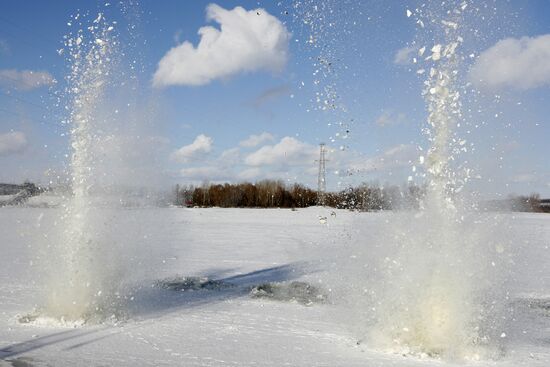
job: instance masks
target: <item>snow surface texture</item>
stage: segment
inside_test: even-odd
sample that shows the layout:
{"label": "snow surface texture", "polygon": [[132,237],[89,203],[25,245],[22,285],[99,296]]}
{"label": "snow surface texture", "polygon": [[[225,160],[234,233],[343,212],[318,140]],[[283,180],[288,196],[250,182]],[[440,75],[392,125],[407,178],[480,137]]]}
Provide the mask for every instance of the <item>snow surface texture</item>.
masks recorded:
{"label": "snow surface texture", "polygon": [[[48,263],[56,260],[48,257],[50,241],[55,241],[56,223],[62,208],[0,207],[1,256],[0,261],[0,366],[291,366],[441,366],[455,363],[430,358],[392,353],[375,349],[365,340],[358,315],[370,310],[358,308],[362,279],[351,281],[340,260],[346,256],[352,262],[363,256],[378,257],[388,255],[379,247],[380,229],[403,213],[354,213],[339,210],[331,217],[329,209],[279,210],[149,208],[111,209],[105,219],[115,231],[108,233],[113,242],[131,241],[131,251],[123,252],[125,266],[120,275],[120,302],[115,306],[116,315],[100,324],[68,325],[42,317],[25,324],[18,321],[26,316],[32,317],[34,309],[44,304],[44,276]],[[496,359],[460,363],[460,365],[491,366],[550,366],[550,243],[550,216],[534,214],[505,214],[501,219],[509,224],[512,247],[502,250],[509,253],[508,303],[504,306],[513,310],[513,320],[502,332],[501,354]],[[253,288],[273,284],[287,295],[291,282],[302,282],[327,295],[326,301],[306,305],[289,297],[253,297]],[[183,285],[170,288],[158,286],[165,283],[179,279]],[[320,223],[319,216],[328,218],[325,224]],[[505,266],[496,261],[495,267]]]}

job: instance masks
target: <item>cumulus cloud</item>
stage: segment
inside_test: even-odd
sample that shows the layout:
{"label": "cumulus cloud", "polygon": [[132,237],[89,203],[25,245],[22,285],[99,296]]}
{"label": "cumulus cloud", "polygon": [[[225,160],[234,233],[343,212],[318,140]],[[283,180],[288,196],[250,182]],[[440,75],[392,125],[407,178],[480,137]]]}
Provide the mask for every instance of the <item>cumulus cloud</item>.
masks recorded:
{"label": "cumulus cloud", "polygon": [[164,87],[174,85],[198,86],[207,84],[216,79],[225,78],[244,72],[252,72],[261,70],[272,71],[280,71],[286,64],[288,57],[288,44],[290,35],[283,24],[276,18],[263,9],[247,10],[238,6],[231,10],[225,9],[215,4],[209,4],[206,10],[207,21],[214,21],[220,24],[220,29],[210,26],[201,27],[198,32],[201,38],[198,45],[194,47],[190,42],[186,41],[172,48],[160,61],[153,78],[153,86],[158,87]]}
{"label": "cumulus cloud", "polygon": [[[180,177],[185,178],[188,182],[193,182],[197,184],[204,181],[211,182],[229,182],[252,181],[268,177],[268,173],[257,167],[232,169],[228,167],[219,165],[219,162],[215,162],[211,165],[207,164],[203,166],[189,167],[181,169],[179,172]],[[281,176],[277,176],[279,179]]]}
{"label": "cumulus cloud", "polygon": [[199,134],[191,144],[182,147],[175,151],[171,155],[171,159],[181,163],[188,163],[191,159],[199,157],[208,153],[212,150],[213,140],[212,138],[203,134]]}
{"label": "cumulus cloud", "polygon": [[394,63],[398,65],[407,65],[411,63],[412,63],[413,55],[415,54],[416,50],[415,48],[409,47],[407,46],[400,49],[396,52],[394,59]]}
{"label": "cumulus cloud", "polygon": [[232,176],[225,169],[221,169],[217,166],[200,166],[198,167],[192,167],[184,168],[180,170],[180,175],[188,180],[199,181],[222,181],[227,180]]}
{"label": "cumulus cloud", "polygon": [[261,134],[255,135],[251,135],[246,139],[241,141],[239,144],[242,147],[250,148],[251,147],[255,147],[259,145],[268,141],[273,141],[275,137],[271,134],[267,132],[262,132]]}
{"label": "cumulus cloud", "polygon": [[17,131],[13,131],[5,134],[0,134],[0,156],[6,156],[12,154],[21,153],[27,146],[27,140],[25,134]]}
{"label": "cumulus cloud", "polygon": [[40,71],[24,70],[20,71],[13,69],[2,69],[0,72],[0,86],[13,88],[26,91],[39,88],[45,86],[49,86],[55,84],[55,80],[49,72]]}
{"label": "cumulus cloud", "polygon": [[241,150],[237,147],[233,148],[231,148],[223,151],[218,159],[226,164],[238,164],[241,158],[240,151]]}
{"label": "cumulus cloud", "polygon": [[[290,137],[285,137],[276,144],[272,145],[264,145],[249,154],[243,154],[240,146],[230,148],[223,151],[215,157],[192,153],[193,159],[178,160],[188,165],[179,171],[179,176],[196,183],[206,180],[212,182],[237,182],[245,180],[250,181],[268,178],[278,179],[290,176],[296,178],[304,176],[309,178],[310,174],[309,169],[316,169],[317,147]],[[245,140],[252,146],[256,146],[268,140],[273,140],[273,136],[267,132],[257,135],[253,135]],[[194,144],[196,148],[200,144]],[[194,151],[197,149],[189,149]]]}
{"label": "cumulus cloud", "polygon": [[280,142],[274,145],[267,145],[250,154],[246,157],[244,162],[250,166],[273,165],[287,165],[285,166],[301,165],[311,163],[316,159],[318,148],[312,145],[300,141],[292,137],[283,137]]}
{"label": "cumulus cloud", "polygon": [[402,123],[407,120],[406,119],[406,115],[403,113],[396,113],[390,110],[386,110],[388,111],[383,111],[383,113],[375,120],[376,124],[382,127],[384,127],[392,125],[396,125]]}
{"label": "cumulus cloud", "polygon": [[250,180],[257,179],[263,175],[264,175],[264,173],[260,168],[256,167],[251,167],[253,168],[247,168],[243,170],[238,173],[238,178],[242,180]]}
{"label": "cumulus cloud", "polygon": [[523,37],[519,39],[509,38],[500,41],[480,55],[470,72],[470,77],[473,83],[479,86],[494,89],[505,88],[507,87],[524,90],[538,87],[550,84],[550,34],[534,37]]}
{"label": "cumulus cloud", "polygon": [[[242,152],[242,147],[233,147],[225,150],[214,156],[199,155],[188,161],[185,167],[179,170],[179,176],[188,182],[197,184],[203,181],[216,182],[230,182],[253,181],[264,179],[284,179],[309,184],[314,184],[317,178],[318,168],[319,146],[287,136],[277,142],[260,146],[248,154]],[[328,155],[327,174],[332,185],[332,174],[342,176],[357,173],[362,174],[357,176],[363,179],[365,174],[374,177],[387,174],[398,180],[402,179],[401,173],[417,159],[419,153],[414,145],[397,145],[373,156],[365,156],[354,150],[335,150],[328,147],[327,151]]]}

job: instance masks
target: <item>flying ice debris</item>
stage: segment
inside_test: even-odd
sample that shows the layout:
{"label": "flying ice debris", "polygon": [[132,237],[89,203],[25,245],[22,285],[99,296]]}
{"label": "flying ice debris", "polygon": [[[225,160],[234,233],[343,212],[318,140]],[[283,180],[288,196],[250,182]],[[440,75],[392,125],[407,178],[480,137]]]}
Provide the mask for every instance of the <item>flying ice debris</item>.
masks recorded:
{"label": "flying ice debris", "polygon": [[455,31],[458,27],[458,24],[454,22],[443,20],[442,19],[442,24],[448,27],[449,28],[455,29]]}
{"label": "flying ice debris", "polygon": [[424,53],[426,49],[426,48],[424,45],[423,47],[419,49],[418,54],[420,56],[422,56]]}
{"label": "flying ice debris", "polygon": [[434,45],[431,50],[432,52],[432,53],[431,57],[433,61],[438,61],[441,57],[441,51],[442,45],[440,44],[436,44],[438,45]]}
{"label": "flying ice debris", "polygon": [[407,17],[410,17],[412,14],[412,12],[408,9],[407,8],[406,13]]}

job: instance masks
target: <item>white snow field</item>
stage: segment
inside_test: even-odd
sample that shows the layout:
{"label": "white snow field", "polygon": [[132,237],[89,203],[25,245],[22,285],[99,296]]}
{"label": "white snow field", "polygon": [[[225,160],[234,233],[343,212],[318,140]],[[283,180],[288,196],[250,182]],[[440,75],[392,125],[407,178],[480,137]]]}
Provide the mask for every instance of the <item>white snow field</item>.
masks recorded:
{"label": "white snow field", "polygon": [[[357,328],[346,316],[346,310],[326,280],[340,276],[331,266],[330,257],[338,256],[340,247],[359,246],[368,248],[378,225],[394,214],[390,213],[356,213],[319,207],[299,210],[146,208],[122,209],[105,216],[105,228],[113,242],[124,243],[116,264],[123,264],[125,275],[120,278],[134,291],[123,300],[125,317],[98,325],[70,326],[42,318],[28,324],[17,321],[41,305],[46,295],[48,263],[56,263],[49,243],[55,241],[56,223],[62,208],[37,206],[0,208],[0,366],[386,366],[434,366],[459,365],[486,366],[550,366],[550,216],[539,214],[506,214],[517,241],[513,251],[514,274],[510,290],[510,302],[519,305],[514,328],[506,336],[502,356],[496,360],[450,362],[427,357],[405,356],[374,350],[364,343],[358,343]],[[266,282],[287,282],[306,281],[328,295],[303,301],[252,297],[249,289]],[[177,276],[190,277],[207,277],[220,283],[190,282],[162,282],[166,279],[177,280]]]}

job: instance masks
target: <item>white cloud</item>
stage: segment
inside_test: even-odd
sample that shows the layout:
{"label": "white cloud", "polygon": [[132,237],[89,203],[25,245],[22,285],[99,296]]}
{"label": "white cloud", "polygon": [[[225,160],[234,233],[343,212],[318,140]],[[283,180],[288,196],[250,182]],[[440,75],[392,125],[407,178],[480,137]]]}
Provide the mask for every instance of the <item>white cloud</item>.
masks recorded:
{"label": "white cloud", "polygon": [[[289,182],[299,182],[307,184],[315,184],[317,178],[318,166],[319,146],[298,140],[294,137],[286,136],[275,144],[264,145],[247,155],[238,147],[229,148],[214,157],[196,157],[184,168],[179,170],[179,176],[188,182],[199,183],[203,181],[216,182],[230,182],[255,181],[263,179],[283,179]],[[335,184],[333,175],[344,176],[357,173],[359,178],[364,179],[363,174],[371,174],[375,177],[382,175],[392,176],[393,181],[403,179],[404,169],[411,166],[412,162],[416,161],[418,156],[417,148],[412,145],[397,145],[386,150],[378,155],[367,157],[354,150],[347,150],[343,151],[327,147],[327,177],[331,185]]]}
{"label": "white cloud", "polygon": [[9,87],[25,91],[55,84],[55,80],[49,72],[40,71],[24,70],[20,71],[13,69],[2,69],[0,72],[0,86]]}
{"label": "white cloud", "polygon": [[213,139],[203,134],[199,134],[191,144],[182,147],[175,151],[171,155],[171,159],[177,161],[181,163],[185,163],[189,162],[192,158],[196,158],[208,153],[212,150]]}
{"label": "white cloud", "polygon": [[262,132],[261,134],[257,135],[251,135],[246,139],[238,143],[242,147],[246,147],[248,148],[257,146],[265,142],[274,140],[274,136],[271,134],[267,132]]}
{"label": "white cloud", "polygon": [[202,166],[198,167],[193,167],[185,168],[180,170],[180,175],[188,180],[195,181],[220,181],[227,180],[230,176],[226,171],[217,166]]}
{"label": "white cloud", "polygon": [[388,149],[381,154],[370,158],[364,159],[356,160],[348,165],[348,170],[352,172],[357,172],[366,173],[394,169],[408,166],[416,158],[417,154],[416,148],[412,145],[402,144]]}
{"label": "white cloud", "polygon": [[238,173],[238,178],[242,180],[252,180],[257,179],[263,175],[263,171],[260,168],[256,167],[251,167],[253,168],[248,168],[243,170]]}
{"label": "white cloud", "polygon": [[225,9],[215,4],[209,4],[206,10],[208,21],[214,21],[220,24],[220,29],[209,26],[201,27],[198,32],[201,38],[196,48],[190,42],[186,41],[170,49],[160,61],[153,79],[153,86],[158,87],[177,85],[199,86],[207,84],[216,79],[225,78],[241,73],[263,70],[272,71],[280,71],[286,64],[288,57],[288,44],[290,35],[283,24],[276,18],[263,9],[259,9],[248,11],[241,7],[236,7],[232,10]]}
{"label": "white cloud", "polygon": [[472,82],[480,86],[495,89],[509,87],[523,90],[542,86],[550,84],[550,34],[537,37],[523,37],[519,39],[509,38],[500,41],[480,55],[470,72],[470,78]]}
{"label": "white cloud", "polygon": [[237,147],[233,148],[231,148],[224,151],[222,153],[219,158],[220,162],[222,162],[226,164],[235,164],[239,163],[241,157],[240,154],[240,149]]}
{"label": "white cloud", "polygon": [[376,124],[382,127],[384,127],[392,125],[396,125],[402,123],[406,121],[406,115],[403,113],[396,113],[390,110],[386,110],[388,111],[383,111],[383,113],[375,120]]}
{"label": "white cloud", "polygon": [[245,158],[245,163],[250,166],[273,165],[282,165],[291,166],[308,164],[312,164],[316,158],[317,154],[317,147],[300,141],[292,137],[283,137],[280,142],[274,145],[267,145],[262,147]]}
{"label": "white cloud", "polygon": [[407,65],[411,63],[412,63],[412,59],[414,54],[416,50],[415,48],[409,47],[408,46],[402,48],[397,51],[395,56],[394,59],[394,63],[400,65]]}
{"label": "white cloud", "polygon": [[231,182],[252,181],[266,177],[266,173],[259,168],[256,167],[243,169],[232,169],[219,165],[219,162],[214,162],[214,164],[210,165],[191,167],[181,169],[179,172],[180,177],[184,178],[187,182],[191,182],[198,184],[205,181],[213,183]]}
{"label": "white cloud", "polygon": [[21,132],[13,131],[15,132],[4,133],[6,134],[0,134],[0,156],[4,156],[17,153],[21,153],[27,146],[27,140],[25,134]]}

